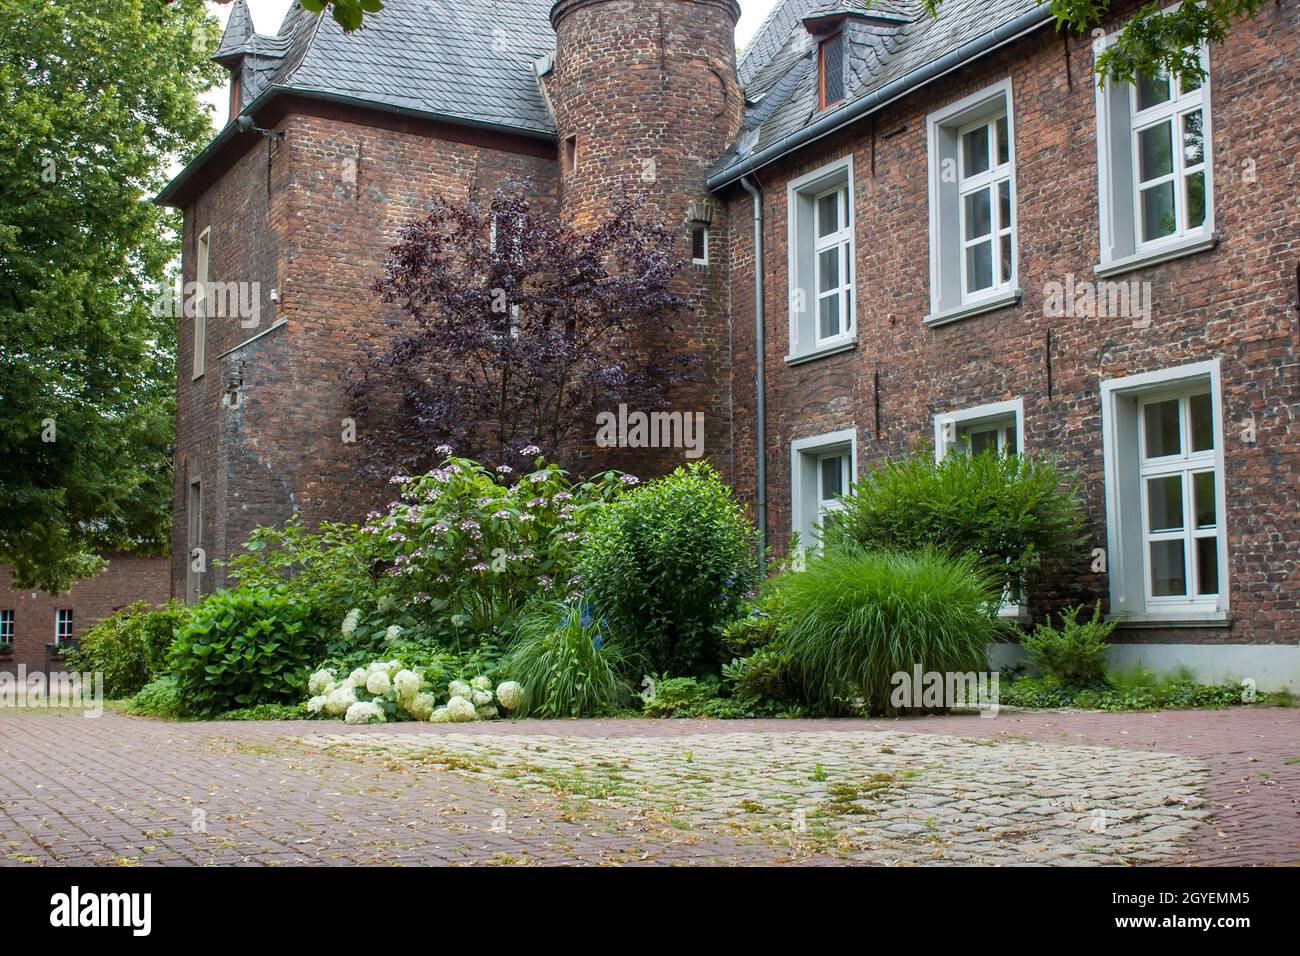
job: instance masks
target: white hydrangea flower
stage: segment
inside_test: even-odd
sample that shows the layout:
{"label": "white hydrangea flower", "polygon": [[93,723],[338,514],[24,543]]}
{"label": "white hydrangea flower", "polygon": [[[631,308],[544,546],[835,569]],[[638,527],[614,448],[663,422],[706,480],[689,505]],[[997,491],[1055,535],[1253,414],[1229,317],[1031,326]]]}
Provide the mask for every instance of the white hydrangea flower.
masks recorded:
{"label": "white hydrangea flower", "polygon": [[378,670],[370,673],[366,683],[366,690],[370,693],[379,696],[387,694],[392,688],[392,682],[386,670]]}
{"label": "white hydrangea flower", "polygon": [[490,720],[495,719],[498,715],[498,711],[496,707],[490,704],[482,705],[476,708],[476,714],[479,720]]}
{"label": "white hydrangea flower", "polygon": [[388,643],[392,643],[398,639],[402,633],[402,628],[398,625],[395,624],[390,626],[386,630],[384,640]]}
{"label": "white hydrangea flower", "polygon": [[477,715],[475,707],[469,700],[463,697],[456,696],[451,698],[446,707],[449,720],[453,722],[465,722],[477,720]]}
{"label": "white hydrangea flower", "polygon": [[390,679],[394,678],[399,671],[405,669],[405,665],[399,660],[394,659],[385,663],[384,667]]}
{"label": "white hydrangea flower", "polygon": [[324,708],[328,698],[324,695],[318,695],[311,698],[307,704],[307,709],[309,713],[315,715],[321,713]]}
{"label": "white hydrangea flower", "polygon": [[487,691],[491,690],[491,682],[489,678],[483,675],[471,679],[470,684],[471,688],[478,691]]}
{"label": "white hydrangea flower", "polygon": [[412,717],[422,721],[430,721],[436,710],[436,700],[433,694],[425,692],[414,695],[405,705],[407,711]]}
{"label": "white hydrangea flower", "polygon": [[497,701],[508,710],[516,710],[523,705],[525,698],[524,690],[521,684],[515,681],[507,681],[500,684],[496,690]]}
{"label": "white hydrangea flower", "polygon": [[382,613],[386,613],[394,608],[395,600],[391,595],[383,595],[377,603],[377,609]]}
{"label": "white hydrangea flower", "polygon": [[450,722],[451,718],[447,706],[441,706],[434,709],[429,719],[433,723],[443,723]]}
{"label": "white hydrangea flower", "polygon": [[448,686],[448,692],[450,697],[454,699],[459,698],[467,699],[471,696],[472,692],[470,685],[461,680],[452,680]]}
{"label": "white hydrangea flower", "polygon": [[490,705],[494,699],[491,691],[479,690],[475,690],[472,694],[472,701],[476,707],[480,707]]}
{"label": "white hydrangea flower", "polygon": [[336,688],[327,696],[323,707],[326,714],[336,717],[344,716],[352,704],[357,702],[355,689],[351,683],[347,683]]}
{"label": "white hydrangea flower", "polygon": [[353,704],[348,708],[345,718],[346,724],[367,724],[377,722],[384,722],[386,718],[383,709],[377,703],[360,701]]}
{"label": "white hydrangea flower", "polygon": [[369,674],[368,668],[359,667],[350,673],[348,680],[354,687],[365,687]]}
{"label": "white hydrangea flower", "polygon": [[312,674],[309,679],[308,686],[309,694],[313,696],[321,696],[330,692],[334,688],[335,678],[333,672],[327,669],[322,669]]}
{"label": "white hydrangea flower", "polygon": [[419,692],[422,680],[419,674],[410,670],[404,669],[399,671],[393,678],[393,685],[397,692],[399,697],[405,700],[412,698]]}
{"label": "white hydrangea flower", "polygon": [[360,615],[360,610],[356,608],[352,608],[346,615],[342,623],[341,630],[342,636],[347,637],[352,637],[359,623]]}

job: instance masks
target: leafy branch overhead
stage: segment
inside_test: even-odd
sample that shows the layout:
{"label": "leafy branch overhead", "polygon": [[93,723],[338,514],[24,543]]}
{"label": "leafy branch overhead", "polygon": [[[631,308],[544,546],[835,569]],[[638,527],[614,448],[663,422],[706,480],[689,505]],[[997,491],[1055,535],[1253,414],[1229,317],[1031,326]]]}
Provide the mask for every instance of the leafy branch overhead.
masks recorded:
{"label": "leafy branch overhead", "polygon": [[[1266,0],[1187,0],[1175,8],[1163,10],[1160,2],[1152,2],[1143,6],[1128,20],[1116,38],[1097,56],[1096,69],[1099,80],[1108,77],[1119,82],[1133,82],[1138,75],[1168,74],[1187,80],[1201,77],[1203,72],[1197,52],[1203,44],[1223,41],[1234,20],[1253,17]],[[1057,29],[1085,34],[1098,30],[1116,5],[1112,0],[1038,0],[1039,4],[1048,3],[1057,23]],[[943,0],[924,0],[924,5],[930,16],[937,16]]]}

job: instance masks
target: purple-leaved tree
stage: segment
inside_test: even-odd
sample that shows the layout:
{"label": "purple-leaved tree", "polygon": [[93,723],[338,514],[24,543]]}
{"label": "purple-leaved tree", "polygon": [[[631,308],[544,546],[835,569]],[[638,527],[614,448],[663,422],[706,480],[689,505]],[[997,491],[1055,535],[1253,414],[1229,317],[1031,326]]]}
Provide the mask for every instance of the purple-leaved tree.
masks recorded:
{"label": "purple-leaved tree", "polygon": [[364,348],[347,385],[367,459],[362,472],[371,477],[426,471],[443,460],[435,449],[445,444],[492,465],[515,461],[520,447],[534,444],[551,459],[569,465],[583,462],[595,433],[596,414],[622,403],[648,410],[663,408],[667,392],[691,367],[686,357],[653,347],[657,331],[667,331],[691,306],[670,285],[685,264],[674,233],[641,217],[642,199],[621,198],[591,230],[580,233],[528,199],[528,183],[511,183],[496,191],[489,204],[435,197],[428,217],[410,224],[391,251],[375,291],[403,311],[409,322],[382,348]]}

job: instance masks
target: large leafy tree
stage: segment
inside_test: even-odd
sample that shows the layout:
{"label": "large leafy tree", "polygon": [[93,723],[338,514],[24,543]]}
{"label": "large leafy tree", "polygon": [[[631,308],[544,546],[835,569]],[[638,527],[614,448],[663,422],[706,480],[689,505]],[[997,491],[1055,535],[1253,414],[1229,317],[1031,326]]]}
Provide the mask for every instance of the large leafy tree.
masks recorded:
{"label": "large leafy tree", "polygon": [[685,265],[675,233],[640,216],[640,200],[620,198],[593,228],[580,233],[528,200],[529,184],[511,183],[498,190],[488,203],[435,197],[428,217],[409,225],[391,252],[377,290],[385,301],[398,304],[410,321],[404,330],[379,351],[367,350],[350,383],[362,442],[369,446],[368,474],[423,471],[442,460],[436,449],[444,443],[493,463],[515,460],[520,446],[535,444],[549,456],[572,462],[576,444],[595,433],[596,414],[624,402],[641,409],[660,409],[669,388],[692,368],[689,360],[668,350],[655,355],[647,345],[690,306],[672,287],[672,280]]}
{"label": "large leafy tree", "polygon": [[0,270],[0,561],[14,565],[19,583],[56,592],[102,566],[97,554],[110,549],[161,550],[168,543],[174,410],[174,318],[154,315],[152,305],[178,251],[175,217],[150,203],[176,156],[188,159],[211,133],[211,123],[198,98],[221,74],[207,59],[217,27],[198,0],[0,0]]}

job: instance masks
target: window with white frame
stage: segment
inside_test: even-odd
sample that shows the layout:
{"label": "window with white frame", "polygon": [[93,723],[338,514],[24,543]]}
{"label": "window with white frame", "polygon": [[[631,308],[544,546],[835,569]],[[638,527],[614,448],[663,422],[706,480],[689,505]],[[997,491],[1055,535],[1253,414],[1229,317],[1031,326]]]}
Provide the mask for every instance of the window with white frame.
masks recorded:
{"label": "window with white frame", "polygon": [[1103,423],[1105,436],[1109,569],[1114,610],[1141,617],[1197,620],[1219,616],[1227,609],[1223,460],[1217,361],[1103,383]]}
{"label": "window with white frame", "polygon": [[790,359],[794,359],[851,345],[855,336],[853,176],[851,156],[791,182],[789,190]]}
{"label": "window with white frame", "polygon": [[707,266],[709,262],[709,230],[707,226],[701,225],[693,225],[690,231],[691,255],[692,263],[696,265]]}
{"label": "window with white frame", "polygon": [[197,285],[194,304],[193,327],[194,340],[192,377],[196,379],[205,373],[206,345],[207,294],[209,279],[210,242],[210,227],[202,232],[197,241],[196,270],[196,281]]}
{"label": "window with white frame", "polygon": [[12,609],[0,609],[0,644],[12,644],[14,640],[15,628],[15,611]]}
{"label": "window with white frame", "polygon": [[1023,431],[1023,400],[1016,399],[1011,401],[994,403],[947,412],[935,416],[935,447],[937,460],[952,452],[977,454],[990,450],[1003,454],[1018,454],[1021,449],[1021,435]]}
{"label": "window with white frame", "polygon": [[930,197],[931,323],[1005,305],[1016,300],[1017,265],[1013,117],[1010,81],[1004,81],[928,116]]}
{"label": "window with white frame", "polygon": [[56,609],[56,633],[55,638],[57,643],[62,643],[72,639],[74,631],[74,614],[73,609],[67,608]]}
{"label": "window with white frame", "polygon": [[819,539],[818,529],[828,515],[842,506],[842,498],[850,493],[856,470],[856,430],[852,428],[793,441],[791,447],[792,530],[797,533],[802,547],[816,547]]}
{"label": "window with white frame", "polygon": [[[1209,78],[1140,75],[1134,83],[1118,83],[1108,79],[1097,90],[1099,180],[1102,272],[1110,265],[1118,267],[1199,247],[1213,240],[1213,221]],[[1208,52],[1200,50],[1201,67],[1208,70]],[[1100,53],[1112,37],[1098,43],[1094,52]]]}

